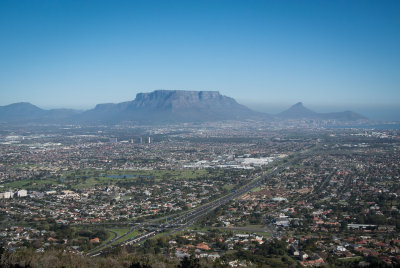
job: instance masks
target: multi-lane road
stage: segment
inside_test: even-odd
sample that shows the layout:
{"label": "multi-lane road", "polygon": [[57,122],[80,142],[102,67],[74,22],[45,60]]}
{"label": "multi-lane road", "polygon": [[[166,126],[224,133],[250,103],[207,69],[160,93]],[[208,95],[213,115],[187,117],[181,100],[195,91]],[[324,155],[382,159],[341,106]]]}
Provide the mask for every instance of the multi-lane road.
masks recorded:
{"label": "multi-lane road", "polygon": [[[265,172],[259,177],[246,184],[240,188],[218,199],[173,218],[166,223],[155,224],[151,224],[151,228],[147,227],[144,222],[133,227],[125,234],[119,237],[115,237],[103,245],[88,252],[87,255],[92,256],[96,256],[113,247],[124,245],[135,244],[143,241],[163,232],[167,232],[168,235],[181,231],[191,225],[204,216],[219,207],[242,195],[259,186],[266,180],[278,174],[287,168],[293,161],[298,160],[299,156],[298,156],[284,164]],[[137,236],[125,240],[123,239],[139,229],[145,229],[146,231]],[[115,241],[120,241],[119,243],[115,243]]]}

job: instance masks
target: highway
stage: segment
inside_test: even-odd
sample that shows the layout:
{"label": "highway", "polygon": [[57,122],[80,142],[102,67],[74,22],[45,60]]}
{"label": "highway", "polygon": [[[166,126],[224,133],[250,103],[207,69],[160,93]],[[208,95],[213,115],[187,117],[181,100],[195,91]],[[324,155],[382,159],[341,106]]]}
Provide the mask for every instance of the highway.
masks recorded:
{"label": "highway", "polygon": [[[265,172],[258,178],[252,180],[252,181],[238,189],[218,199],[199,207],[189,211],[182,215],[177,216],[166,223],[155,224],[151,224],[152,228],[146,228],[146,224],[144,223],[139,224],[131,228],[126,234],[112,239],[105,244],[88,252],[87,256],[97,256],[103,253],[107,249],[118,246],[135,244],[143,241],[163,232],[169,232],[165,235],[169,235],[181,231],[187,227],[194,224],[197,220],[221,206],[240,196],[261,185],[262,182],[278,174],[284,170],[293,162],[299,159],[299,155],[284,164],[271,170]],[[144,228],[146,231],[133,238],[117,243],[113,243],[128,236],[135,231]]]}

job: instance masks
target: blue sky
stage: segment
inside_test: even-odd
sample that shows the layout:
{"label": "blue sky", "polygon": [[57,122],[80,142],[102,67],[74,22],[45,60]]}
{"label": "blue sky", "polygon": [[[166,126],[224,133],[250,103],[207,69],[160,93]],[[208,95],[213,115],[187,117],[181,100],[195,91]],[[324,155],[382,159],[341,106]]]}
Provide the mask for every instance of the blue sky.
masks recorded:
{"label": "blue sky", "polygon": [[312,107],[362,108],[367,106],[400,108],[400,1],[258,1],[252,0],[244,1],[172,1],[103,1],[99,0],[85,1],[62,0],[34,1],[12,1],[2,0],[0,4],[0,106],[25,100],[45,108],[61,107],[90,108],[99,103],[132,100],[138,92],[148,92],[157,89],[217,90],[224,94],[235,98],[240,102],[269,111],[301,101]]}

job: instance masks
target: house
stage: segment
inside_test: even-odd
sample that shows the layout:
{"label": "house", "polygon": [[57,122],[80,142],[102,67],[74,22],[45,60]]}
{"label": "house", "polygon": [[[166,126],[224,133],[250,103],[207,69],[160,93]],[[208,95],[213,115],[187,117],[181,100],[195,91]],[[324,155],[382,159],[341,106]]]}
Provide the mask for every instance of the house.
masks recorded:
{"label": "house", "polygon": [[205,243],[200,243],[196,245],[197,250],[198,249],[205,250],[211,250],[211,248]]}
{"label": "house", "polygon": [[92,239],[88,242],[93,243],[100,243],[99,237],[98,239],[97,237]]}

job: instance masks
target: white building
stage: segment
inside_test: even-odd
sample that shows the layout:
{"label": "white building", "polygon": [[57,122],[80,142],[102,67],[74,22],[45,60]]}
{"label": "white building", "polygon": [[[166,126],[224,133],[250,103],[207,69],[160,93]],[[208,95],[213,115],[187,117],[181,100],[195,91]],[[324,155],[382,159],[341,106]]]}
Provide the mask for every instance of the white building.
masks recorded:
{"label": "white building", "polygon": [[17,196],[20,197],[26,197],[27,195],[27,190],[20,190],[18,191],[17,192]]}
{"label": "white building", "polygon": [[11,192],[6,192],[2,193],[3,195],[3,197],[1,198],[8,199],[13,197],[13,193]]}
{"label": "white building", "polygon": [[146,189],[143,193],[147,196],[150,196],[152,194],[147,190]]}

